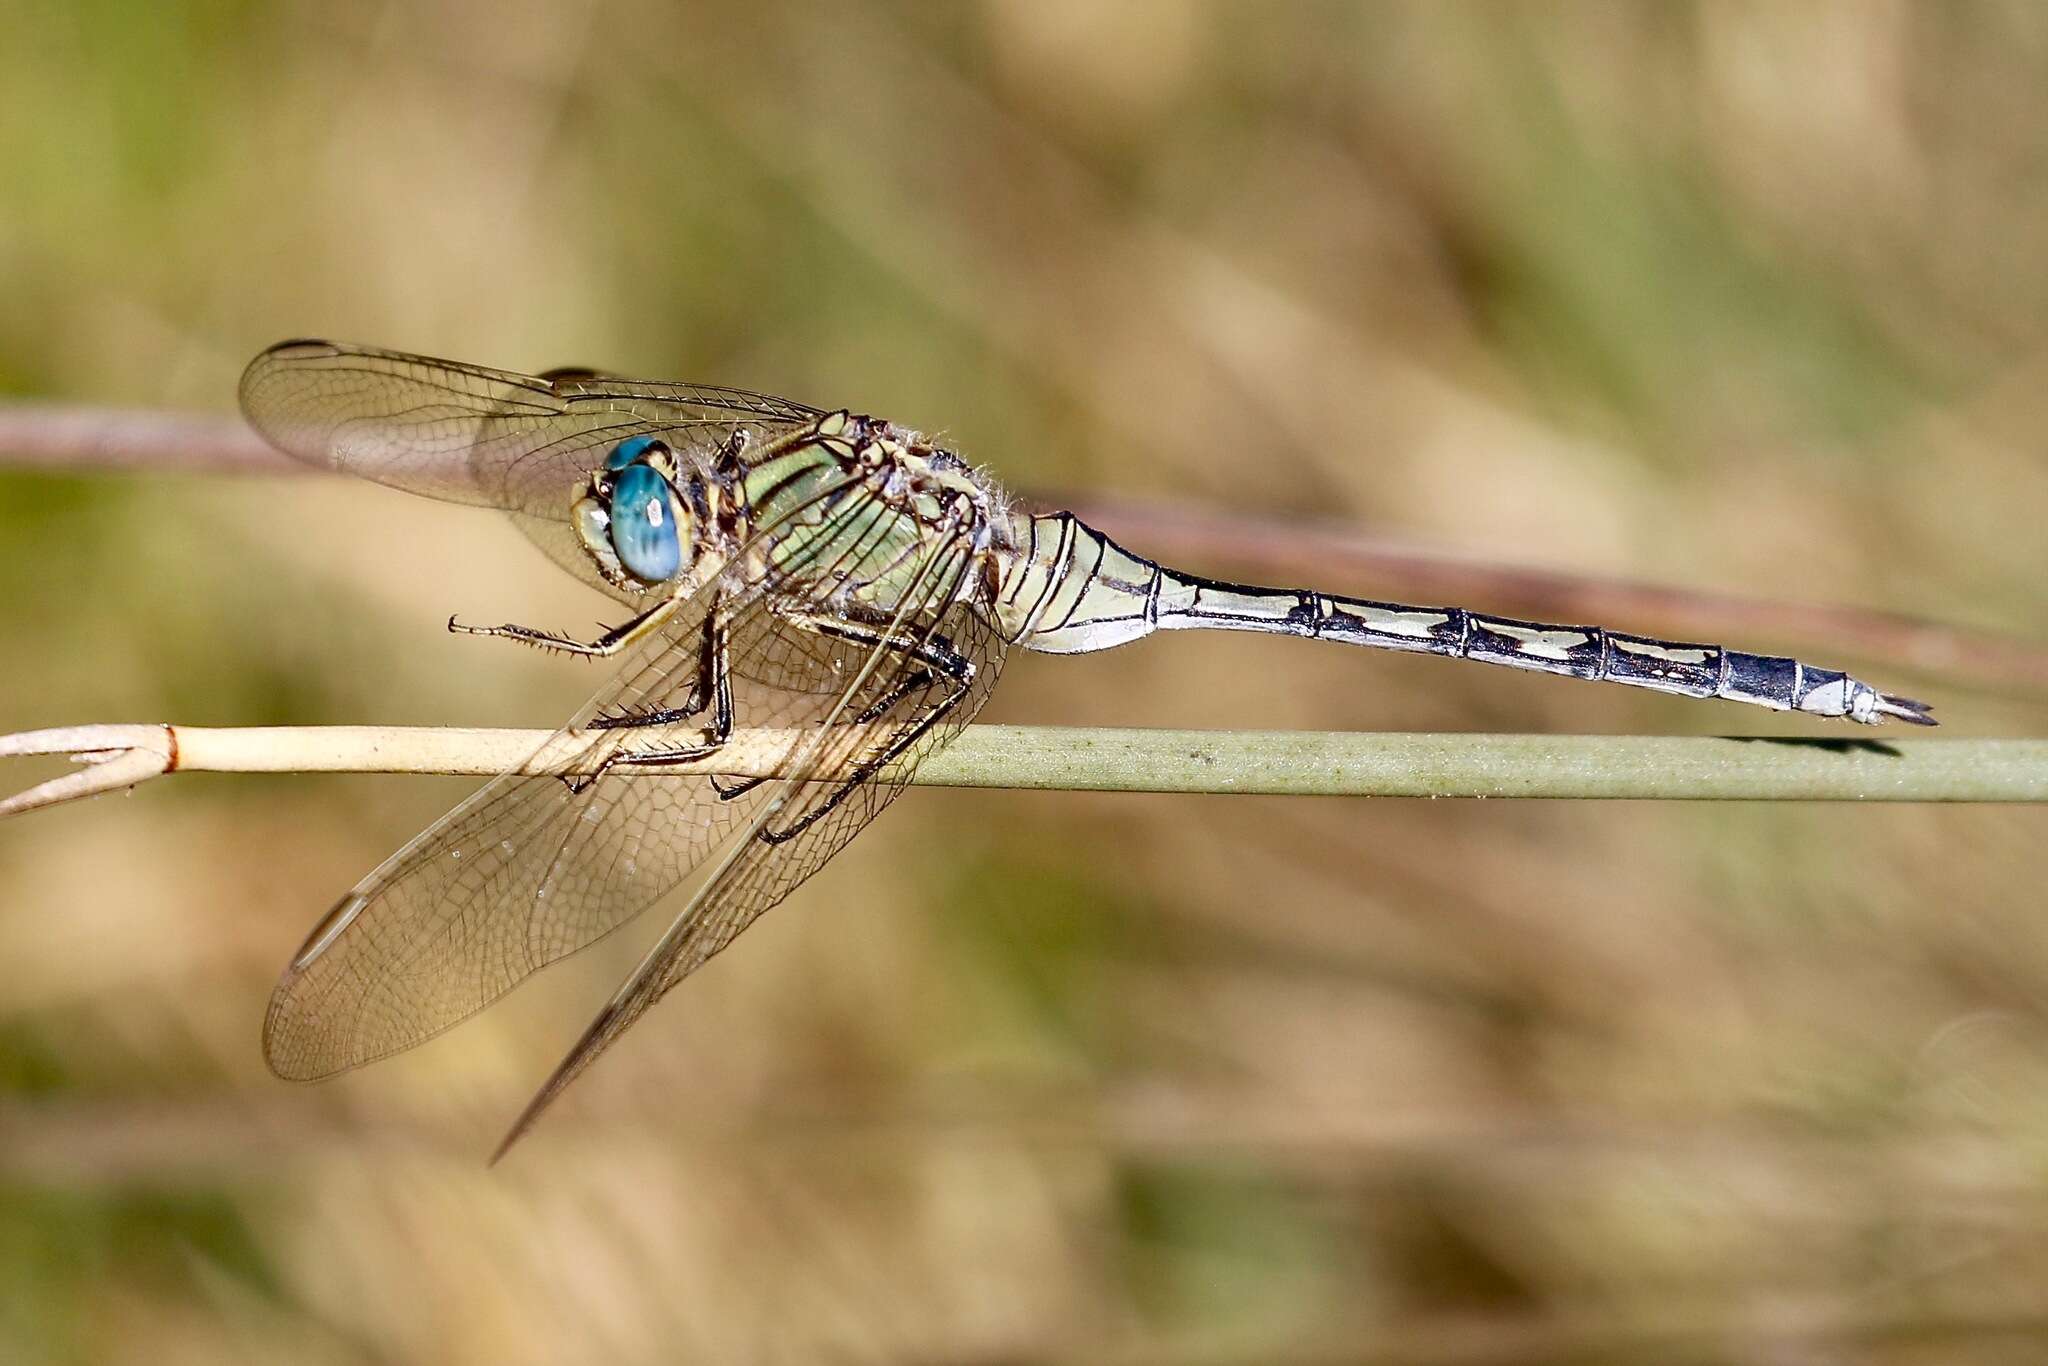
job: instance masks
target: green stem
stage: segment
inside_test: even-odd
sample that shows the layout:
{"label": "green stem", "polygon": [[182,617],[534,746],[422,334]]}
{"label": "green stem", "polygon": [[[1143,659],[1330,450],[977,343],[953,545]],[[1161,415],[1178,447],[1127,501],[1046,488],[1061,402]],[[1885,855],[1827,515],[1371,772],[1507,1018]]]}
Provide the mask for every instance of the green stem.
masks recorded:
{"label": "green stem", "polygon": [[1839,739],[1096,729],[978,726],[921,765],[916,781],[930,785],[1156,792],[1447,797],[1964,802],[2037,802],[2048,800],[2048,740]]}

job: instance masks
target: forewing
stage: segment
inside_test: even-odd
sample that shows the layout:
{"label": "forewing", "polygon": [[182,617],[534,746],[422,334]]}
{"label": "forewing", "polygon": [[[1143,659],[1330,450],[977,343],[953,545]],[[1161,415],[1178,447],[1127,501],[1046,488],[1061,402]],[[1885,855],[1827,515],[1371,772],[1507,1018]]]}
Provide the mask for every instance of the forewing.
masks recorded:
{"label": "forewing", "polygon": [[[497,1152],[501,1156],[569,1084],[667,991],[716,954],[847,844],[902,790],[919,760],[955,736],[984,703],[1002,662],[1003,642],[980,607],[957,596],[973,567],[962,558],[934,563],[927,585],[896,614],[895,632],[932,646],[940,644],[972,670],[964,685],[942,677],[920,678],[934,670],[899,648],[878,645],[867,650],[860,670],[831,702],[831,708],[785,761],[781,777],[752,811],[745,827],[731,837],[708,877],[625,985],[615,995],[519,1117]],[[788,627],[760,639],[754,659],[734,662],[763,672],[760,652],[787,657]],[[883,775],[869,773],[853,784],[830,777],[884,760],[892,760]]]}
{"label": "forewing", "polygon": [[704,460],[737,433],[754,446],[774,441],[816,419],[819,411],[791,401],[716,386],[629,380],[579,370],[538,376],[342,343],[292,340],[270,348],[252,362],[241,379],[241,406],[250,423],[273,445],[301,460],[441,500],[505,509],[552,558],[585,581],[616,595],[574,541],[570,509],[612,445],[633,435],[659,434],[683,457]]}
{"label": "forewing", "polygon": [[[616,771],[577,790],[558,778],[508,775],[495,779],[364,878],[311,934],[274,992],[265,1030],[266,1054],[279,1075],[302,1079],[326,1075],[408,1048],[478,1011],[537,969],[592,943],[677,886],[708,852],[747,821],[766,789],[726,801],[704,777],[629,775]],[[721,612],[736,659],[770,655],[788,614],[815,607],[806,594],[833,580],[832,542],[826,537],[815,561],[790,567],[803,573],[778,584],[740,584],[722,578],[682,604],[564,729],[579,734],[584,768],[626,745],[645,748],[649,732],[626,728],[582,730],[592,718],[646,714],[685,706],[698,685],[707,613]],[[745,683],[734,694],[739,725],[801,733],[830,709],[831,695]],[[833,519],[860,526],[863,504],[854,498]]]}
{"label": "forewing", "polygon": [[[560,778],[507,775],[495,779],[419,835],[351,890],[308,938],[274,992],[265,1026],[265,1051],[273,1071],[292,1080],[325,1076],[411,1047],[483,1008],[533,972],[598,940],[678,884],[742,811],[706,798],[706,779],[691,777],[606,778],[575,790]],[[708,593],[682,606],[616,682],[579,710],[570,727],[625,709],[684,705],[694,687]],[[630,731],[591,731],[581,756],[587,767],[627,742]]]}

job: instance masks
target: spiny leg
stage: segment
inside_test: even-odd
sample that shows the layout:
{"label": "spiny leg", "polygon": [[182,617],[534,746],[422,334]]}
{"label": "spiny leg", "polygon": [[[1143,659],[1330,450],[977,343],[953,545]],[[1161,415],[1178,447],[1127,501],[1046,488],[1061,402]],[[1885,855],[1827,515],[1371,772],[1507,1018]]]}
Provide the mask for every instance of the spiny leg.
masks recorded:
{"label": "spiny leg", "polygon": [[583,727],[594,732],[651,728],[691,720],[710,708],[713,717],[700,743],[649,750],[624,751],[615,748],[605,755],[593,773],[569,780],[572,791],[582,791],[618,765],[650,766],[699,760],[717,753],[729,741],[735,724],[731,680],[727,626],[721,606],[715,602],[706,615],[697,676],[684,705],[631,714],[594,718]]}
{"label": "spiny leg", "polygon": [[[933,636],[921,640],[888,633],[886,626],[877,626],[844,617],[829,617],[806,612],[779,611],[777,615],[794,627],[820,635],[872,648],[879,647],[911,656],[930,669],[971,680],[973,665],[953,651],[943,637]],[[721,799],[730,801],[744,795],[772,778],[764,775],[727,783],[714,776],[711,782]],[[902,698],[892,696],[847,724],[866,724]],[[926,684],[932,680],[929,673],[923,674]]]}
{"label": "spiny leg", "polygon": [[892,632],[884,625],[878,625],[850,616],[825,616],[813,613],[784,612],[778,615],[791,624],[816,634],[870,648],[880,647],[910,658],[947,676],[971,680],[973,669],[971,662],[954,650],[946,637],[932,633],[917,637]]}
{"label": "spiny leg", "polygon": [[511,639],[538,648],[589,657],[606,657],[619,652],[654,628],[673,611],[679,599],[670,596],[620,625],[607,629],[593,641],[583,642],[563,634],[514,624],[482,627],[460,623],[452,614],[447,624],[451,633]]}
{"label": "spiny leg", "polygon": [[[928,705],[925,712],[914,725],[904,730],[879,753],[864,761],[821,803],[784,829],[763,827],[756,837],[766,844],[779,845],[797,837],[817,821],[841,805],[852,793],[913,746],[961,702],[969,690],[971,679],[958,679],[944,698]],[[927,671],[919,670],[917,675],[908,676],[874,712],[879,715],[933,680]]]}
{"label": "spiny leg", "polygon": [[700,650],[698,676],[687,699],[680,706],[594,717],[583,726],[585,730],[633,729],[663,725],[689,720],[701,714],[707,705],[713,705],[729,731],[733,709],[729,662],[728,625],[716,604],[705,616],[703,642]]}
{"label": "spiny leg", "polygon": [[755,837],[773,846],[792,840],[843,803],[857,789],[917,743],[967,695],[974,677],[973,663],[933,638],[913,640],[837,619],[812,618],[800,624],[824,634],[882,648],[915,660],[919,666],[900,677],[887,691],[845,724],[854,727],[875,723],[903,701],[943,680],[950,685],[943,697],[927,704],[922,715],[878,752],[859,762],[851,773],[822,802],[782,829],[764,826]]}

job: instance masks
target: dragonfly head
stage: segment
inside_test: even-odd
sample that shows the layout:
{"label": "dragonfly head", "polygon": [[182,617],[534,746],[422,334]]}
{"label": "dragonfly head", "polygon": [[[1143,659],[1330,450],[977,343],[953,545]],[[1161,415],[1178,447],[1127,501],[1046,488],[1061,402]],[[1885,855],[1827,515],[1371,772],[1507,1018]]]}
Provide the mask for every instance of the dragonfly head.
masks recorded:
{"label": "dragonfly head", "polygon": [[581,543],[608,581],[619,587],[644,590],[672,581],[695,555],[695,529],[690,500],[678,490],[678,466],[670,448],[656,437],[642,435],[622,441],[608,453],[603,468],[592,474],[587,488],[573,507],[573,522]]}

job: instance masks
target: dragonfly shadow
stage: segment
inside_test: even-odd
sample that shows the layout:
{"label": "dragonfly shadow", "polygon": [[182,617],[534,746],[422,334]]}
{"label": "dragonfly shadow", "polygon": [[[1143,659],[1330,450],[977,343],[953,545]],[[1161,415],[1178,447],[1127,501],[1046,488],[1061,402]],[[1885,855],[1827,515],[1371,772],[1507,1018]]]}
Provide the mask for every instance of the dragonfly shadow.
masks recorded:
{"label": "dragonfly shadow", "polygon": [[1758,743],[1819,750],[1835,753],[1865,753],[1902,758],[1901,752],[1894,745],[1880,740],[1824,737],[1723,736],[1719,738],[1739,743]]}

